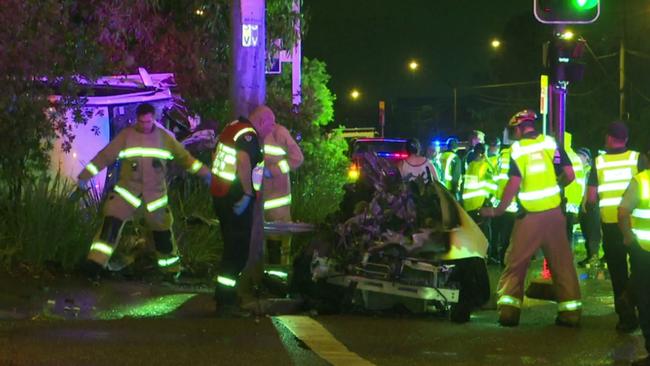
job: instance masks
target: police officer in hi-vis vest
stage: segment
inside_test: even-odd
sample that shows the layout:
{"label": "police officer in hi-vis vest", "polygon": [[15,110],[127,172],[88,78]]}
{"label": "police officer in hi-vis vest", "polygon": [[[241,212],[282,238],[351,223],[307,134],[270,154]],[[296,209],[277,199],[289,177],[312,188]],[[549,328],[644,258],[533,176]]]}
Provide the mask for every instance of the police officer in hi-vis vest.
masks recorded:
{"label": "police officer in hi-vis vest", "polygon": [[618,225],[618,208],[624,193],[634,176],[646,168],[646,159],[641,153],[627,149],[628,133],[627,126],[622,122],[618,121],[610,124],[607,131],[605,145],[606,153],[597,157],[588,184],[588,201],[590,205],[599,204],[601,216],[603,239],[603,249],[612,284],[615,300],[615,310],[619,317],[616,329],[622,332],[633,332],[638,326],[638,322],[635,312],[635,307],[629,292],[628,285],[629,274],[628,269],[628,262],[629,248],[623,244],[623,235]]}
{"label": "police officer in hi-vis vest", "polygon": [[517,140],[511,147],[511,155],[509,177],[501,202],[496,208],[483,208],[480,213],[490,218],[503,214],[515,196],[519,202],[520,211],[514,225],[510,245],[505,256],[505,267],[499,282],[498,291],[499,323],[504,326],[515,326],[519,324],[520,312],[523,299],[525,278],[531,258],[537,250],[541,247],[548,262],[553,278],[553,285],[558,301],[558,312],[555,324],[566,326],[577,326],[580,321],[582,304],[576,270],[573,264],[573,257],[567,236],[564,230],[566,223],[561,204],[561,188],[571,182],[575,178],[571,163],[565,152],[558,146],[553,138],[538,133],[534,126],[537,115],[533,110],[523,110],[512,117],[509,124]]}
{"label": "police officer in hi-vis vest", "polygon": [[[624,194],[618,210],[618,223],[623,236],[623,243],[630,253],[631,273],[631,283],[636,297],[641,328],[645,341],[646,352],[650,354],[650,170],[645,170],[633,178]],[[632,365],[641,365],[650,366],[650,355],[633,363]]]}

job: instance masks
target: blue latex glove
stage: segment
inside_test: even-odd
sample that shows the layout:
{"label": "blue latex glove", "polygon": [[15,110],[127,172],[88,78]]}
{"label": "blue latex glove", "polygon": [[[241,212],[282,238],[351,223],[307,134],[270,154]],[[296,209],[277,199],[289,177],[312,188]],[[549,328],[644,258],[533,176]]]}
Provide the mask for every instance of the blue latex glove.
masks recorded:
{"label": "blue latex glove", "polygon": [[267,178],[272,178],[273,176],[270,169],[269,169],[265,167],[264,170],[264,177]]}
{"label": "blue latex glove", "polygon": [[212,178],[212,174],[208,174],[208,175],[202,177],[202,179],[207,186],[210,187],[211,185]]}
{"label": "blue latex glove", "polygon": [[247,195],[244,195],[241,199],[234,204],[233,208],[233,212],[238,216],[239,216],[246,210],[250,203],[252,199],[252,197]]}

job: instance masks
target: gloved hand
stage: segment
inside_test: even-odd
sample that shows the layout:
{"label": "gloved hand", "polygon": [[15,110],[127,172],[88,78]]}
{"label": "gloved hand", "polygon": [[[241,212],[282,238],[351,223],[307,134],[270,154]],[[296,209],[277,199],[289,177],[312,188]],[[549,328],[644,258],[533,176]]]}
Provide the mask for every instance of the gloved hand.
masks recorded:
{"label": "gloved hand", "polygon": [[273,175],[270,169],[266,167],[264,169],[264,177],[267,178],[272,178],[273,176]]}
{"label": "gloved hand", "polygon": [[241,199],[234,204],[233,208],[233,212],[238,216],[242,214],[246,209],[250,203],[252,199],[252,197],[248,195],[244,195]]}
{"label": "gloved hand", "polygon": [[78,189],[85,192],[89,190],[90,190],[91,186],[89,183],[89,180],[82,179],[78,179],[77,182]]}
{"label": "gloved hand", "polygon": [[203,175],[202,179],[207,186],[210,187],[211,185],[212,178],[212,174],[208,174],[204,176]]}

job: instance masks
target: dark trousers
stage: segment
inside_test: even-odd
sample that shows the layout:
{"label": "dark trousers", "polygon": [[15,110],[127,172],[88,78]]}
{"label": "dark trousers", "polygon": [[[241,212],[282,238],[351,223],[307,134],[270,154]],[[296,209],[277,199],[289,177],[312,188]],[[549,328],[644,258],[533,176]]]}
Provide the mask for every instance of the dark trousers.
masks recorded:
{"label": "dark trousers", "polygon": [[500,216],[496,217],[492,219],[492,234],[493,240],[498,248],[498,258],[500,263],[504,263],[505,253],[509,245],[510,238],[516,217],[516,213],[507,212]]}
{"label": "dark trousers", "polygon": [[485,217],[479,215],[479,210],[468,211],[469,215],[479,227],[487,239],[489,244],[488,251],[488,257],[496,259],[498,256],[498,244],[493,240],[492,235],[492,231],[491,222],[490,218]]}
{"label": "dark trousers", "polygon": [[[230,197],[218,198],[213,198],[213,206],[216,214],[220,222],[220,226],[223,242],[223,253],[219,270],[219,274],[232,279],[238,279],[240,273],[245,267],[249,254],[253,215],[254,200],[252,200],[244,212],[238,216],[233,212],[233,206],[236,201]],[[234,304],[237,299],[235,287],[224,286],[218,283],[215,292],[215,298],[219,304]]]}
{"label": "dark trousers", "polygon": [[602,223],[604,253],[611,279],[614,294],[616,311],[619,316],[623,316],[627,315],[634,310],[629,308],[630,300],[629,298],[631,289],[628,289],[629,278],[628,263],[627,259],[629,254],[629,249],[623,243],[623,237],[617,223]]}
{"label": "dark trousers", "polygon": [[565,211],[566,223],[566,227],[567,237],[570,245],[573,247],[573,227],[576,222],[577,224],[577,215],[573,213],[566,213]]}
{"label": "dark trousers", "polygon": [[600,211],[598,207],[594,206],[590,207],[588,204],[586,211],[581,211],[579,215],[579,221],[582,233],[585,240],[585,245],[587,254],[587,258],[597,255],[602,238],[600,221]]}
{"label": "dark trousers", "polygon": [[634,244],[630,250],[632,278],[632,286],[635,292],[639,315],[639,321],[641,329],[645,339],[645,346],[648,353],[650,353],[650,251],[643,250],[638,244]]}

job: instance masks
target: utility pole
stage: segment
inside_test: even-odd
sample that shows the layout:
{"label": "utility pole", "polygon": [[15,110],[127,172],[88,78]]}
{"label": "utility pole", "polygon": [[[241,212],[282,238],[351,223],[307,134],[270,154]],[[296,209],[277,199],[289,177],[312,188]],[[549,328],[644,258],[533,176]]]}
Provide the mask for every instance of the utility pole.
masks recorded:
{"label": "utility pole", "polygon": [[230,100],[232,108],[232,117],[247,116],[256,107],[264,103],[266,94],[265,76],[266,50],[265,0],[231,0],[231,26],[232,34],[230,92]]}
{"label": "utility pole", "polygon": [[627,1],[624,0],[623,5],[623,19],[622,23],[620,43],[619,54],[619,116],[620,120],[626,120],[626,111],[625,78],[625,61],[626,49],[625,45],[626,29],[626,25]]}

